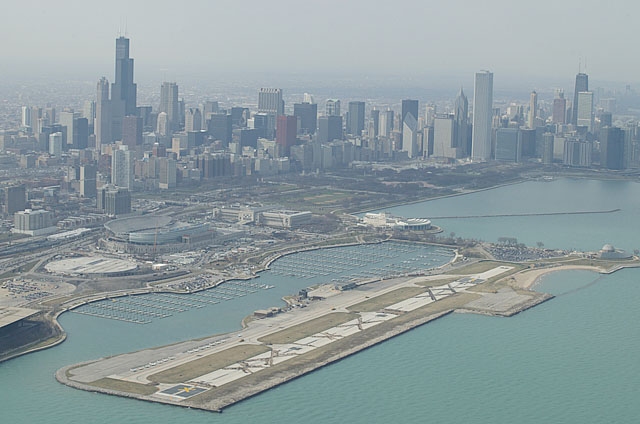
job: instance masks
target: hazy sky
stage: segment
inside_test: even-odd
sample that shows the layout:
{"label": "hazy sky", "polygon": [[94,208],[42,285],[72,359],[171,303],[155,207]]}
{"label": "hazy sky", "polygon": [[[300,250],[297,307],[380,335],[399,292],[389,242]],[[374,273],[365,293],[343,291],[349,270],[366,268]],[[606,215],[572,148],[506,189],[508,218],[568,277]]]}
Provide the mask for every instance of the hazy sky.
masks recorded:
{"label": "hazy sky", "polygon": [[637,52],[637,19],[640,3],[629,1],[565,0],[388,0],[384,1],[326,0],[311,2],[300,0],[239,1],[199,0],[113,0],[109,1],[75,0],[46,1],[45,0],[4,1],[2,7],[0,76],[72,73],[85,76],[113,76],[115,36],[126,26],[136,67],[136,79],[142,75],[178,80],[185,74],[202,74],[233,71],[314,73],[318,72],[414,75],[467,75],[481,69],[490,69],[498,76],[534,78],[559,77],[570,82],[578,69],[579,57],[587,58],[587,71],[593,79],[627,82],[639,81],[640,56]]}

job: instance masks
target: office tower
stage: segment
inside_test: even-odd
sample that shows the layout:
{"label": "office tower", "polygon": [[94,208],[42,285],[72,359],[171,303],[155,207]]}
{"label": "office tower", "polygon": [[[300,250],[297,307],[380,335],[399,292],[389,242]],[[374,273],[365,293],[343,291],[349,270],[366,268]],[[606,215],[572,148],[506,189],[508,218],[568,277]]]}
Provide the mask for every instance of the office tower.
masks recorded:
{"label": "office tower", "polygon": [[165,112],[160,112],[157,117],[157,121],[156,130],[157,134],[161,136],[166,136],[170,134],[170,125],[167,113]]}
{"label": "office tower", "polygon": [[346,130],[348,134],[355,136],[361,136],[362,132],[364,129],[365,107],[365,103],[361,101],[351,101],[348,105],[348,111],[347,126]]}
{"label": "office tower", "polygon": [[325,115],[328,116],[341,116],[341,113],[340,100],[334,99],[329,99],[326,101],[325,108]]}
{"label": "office tower", "polygon": [[[468,101],[461,87],[454,103],[454,131],[455,129],[454,138],[454,147],[457,148],[457,158],[467,155],[468,151],[467,147],[469,134],[468,129]],[[434,130],[434,138],[435,136],[435,128]]]}
{"label": "office tower", "polygon": [[491,159],[491,144],[492,122],[493,111],[492,107],[493,99],[493,73],[486,71],[482,71],[475,74],[474,94],[473,105],[472,140],[472,147],[471,158],[474,160],[485,161]]}
{"label": "office tower", "polygon": [[111,109],[109,97],[109,82],[104,76],[97,83],[96,117],[95,119],[94,132],[96,136],[96,149],[99,153],[102,145],[112,143],[111,129],[112,127],[111,118]]}
{"label": "office tower", "polygon": [[625,133],[621,128],[608,126],[602,128],[600,132],[600,161],[601,167],[611,170],[620,170],[624,169],[624,161]]}
{"label": "office tower", "polygon": [[176,187],[177,173],[177,161],[171,158],[163,157],[158,159],[159,173],[159,189],[171,189]]}
{"label": "office tower", "polygon": [[379,135],[383,137],[390,137],[394,127],[394,111],[389,109],[382,112],[380,116]]}
{"label": "office tower", "polygon": [[296,116],[299,121],[298,129],[301,134],[315,134],[317,127],[317,104],[313,103],[294,103],[294,116]]}
{"label": "office tower", "polygon": [[129,190],[133,190],[134,174],[134,167],[132,151],[128,150],[128,146],[124,145],[120,145],[118,149],[113,149],[112,154],[111,182],[114,186],[125,188]]}
{"label": "office tower", "polygon": [[369,132],[369,137],[372,138],[378,137],[379,133],[380,125],[380,110],[373,108],[370,113],[370,118],[371,122],[370,127],[372,131]]}
{"label": "office tower", "polygon": [[202,128],[202,116],[199,108],[188,108],[185,113],[185,131],[187,132],[200,131]]}
{"label": "office tower", "polygon": [[517,128],[499,128],[496,132],[496,143],[495,158],[497,161],[514,162],[521,162],[521,155],[522,147],[520,130]]}
{"label": "office tower", "polygon": [[409,158],[415,158],[419,156],[419,147],[417,141],[417,121],[411,112],[406,114],[403,124],[402,139],[402,150],[407,152]]}
{"label": "office tower", "polygon": [[613,126],[612,122],[612,115],[610,112],[606,112],[602,111],[599,115],[599,121],[600,123],[599,128],[601,128],[609,126],[609,127]]}
{"label": "office tower", "polygon": [[4,202],[6,214],[13,214],[18,211],[24,210],[27,204],[26,199],[26,189],[25,185],[19,185],[15,186],[7,187],[4,190],[5,198],[5,202]]}
{"label": "office tower", "polygon": [[49,137],[49,154],[55,156],[61,156],[63,149],[63,132],[54,132]]}
{"label": "office tower", "polygon": [[284,103],[282,95],[282,89],[266,88],[261,88],[259,92],[258,103],[258,112],[265,113],[272,113],[279,116],[284,114]]}
{"label": "office tower", "polygon": [[566,99],[564,98],[564,94],[563,90],[557,90],[556,95],[553,101],[552,122],[558,124],[562,124],[562,125],[566,124]]}
{"label": "office tower", "polygon": [[433,129],[434,133],[433,156],[441,158],[448,158],[455,159],[460,157],[459,149],[457,149],[456,142],[456,126],[455,115],[449,114],[437,114],[434,119],[434,124]]}
{"label": "office tower", "polygon": [[537,95],[536,91],[532,91],[530,95],[529,115],[528,116],[528,127],[531,128],[535,128],[535,120],[537,116]]}
{"label": "office tower", "polygon": [[564,144],[563,159],[563,164],[568,166],[577,167],[590,167],[592,163],[592,143],[589,141],[584,141],[576,139],[567,139]]}
{"label": "office tower", "polygon": [[577,117],[576,126],[583,126],[587,127],[587,131],[591,132],[593,129],[593,92],[586,91],[578,93],[578,99],[576,111],[577,111]]}
{"label": "office tower", "polygon": [[138,146],[143,144],[143,137],[142,139],[143,129],[142,118],[135,116],[126,116],[123,121],[123,130],[122,143],[127,145],[130,150],[135,150],[137,145]]}
{"label": "office tower", "polygon": [[318,118],[318,131],[317,140],[321,143],[327,143],[336,140],[342,140],[342,116],[322,116]]}
{"label": "office tower", "polygon": [[131,212],[131,197],[128,189],[121,187],[108,186],[103,186],[97,195],[97,209],[103,210],[106,215],[115,216],[123,214],[127,214]]}
{"label": "office tower", "polygon": [[129,39],[122,36],[116,39],[115,81],[111,87],[111,118],[112,124],[111,135],[112,141],[121,140],[122,136],[122,128],[124,117],[136,114],[136,104],[137,88],[134,82],[134,60],[129,57]]}
{"label": "office tower", "polygon": [[174,82],[163,82],[161,86],[161,97],[160,101],[159,112],[164,112],[167,114],[168,124],[168,130],[171,132],[177,132],[180,128],[180,114],[178,92],[178,85]]}
{"label": "office tower", "polygon": [[21,111],[21,126],[24,127],[32,127],[31,107],[27,106],[22,106]]}
{"label": "office tower", "polygon": [[231,115],[224,113],[219,113],[215,114],[212,114],[208,123],[208,133],[214,140],[218,140],[222,141],[225,146],[232,141],[232,119]]}
{"label": "office tower", "polygon": [[82,150],[88,148],[89,134],[89,122],[87,118],[83,117],[76,117],[73,121],[73,136],[72,143],[71,147]]}
{"label": "office tower", "polygon": [[86,100],[83,105],[83,114],[82,112],[83,117],[87,118],[89,122],[89,124],[91,127],[96,116],[96,102],[91,100]]}
{"label": "office tower", "polygon": [[250,112],[248,108],[244,107],[232,107],[231,110],[232,124],[234,128],[242,128],[247,127],[248,123],[248,119],[250,118]]}
{"label": "office tower", "polygon": [[572,105],[572,115],[571,124],[578,125],[578,117],[579,93],[589,91],[588,86],[588,75],[584,73],[578,73],[576,76],[574,94],[574,101]]}
{"label": "office tower", "polygon": [[56,231],[57,227],[53,225],[54,215],[52,211],[27,209],[23,211],[17,211],[14,216],[14,231],[21,234],[27,234],[33,236],[38,236],[52,233]]}
{"label": "office tower", "polygon": [[553,161],[554,139],[554,134],[548,132],[543,134],[543,144],[542,163],[545,165],[551,165]]}
{"label": "office tower", "polygon": [[404,99],[406,100],[402,100],[402,111],[400,124],[400,128],[403,128],[403,124],[406,118],[406,115],[410,113],[414,118],[417,122],[419,116],[418,112],[419,108],[419,104],[418,100]]}
{"label": "office tower", "polygon": [[97,170],[95,165],[80,165],[80,196],[87,198],[92,198],[96,197],[96,186]]}
{"label": "office tower", "polygon": [[303,96],[303,103],[315,104],[315,102],[313,96],[309,93],[304,93]]}
{"label": "office tower", "polygon": [[283,115],[277,117],[276,136],[276,143],[282,147],[278,150],[283,153],[283,156],[288,156],[290,153],[290,148],[295,145],[297,132],[297,118],[294,116]]}
{"label": "office tower", "polygon": [[73,121],[75,117],[74,112],[62,111],[59,115],[59,123],[65,128],[63,131],[63,150],[68,150],[69,146],[73,144]]}

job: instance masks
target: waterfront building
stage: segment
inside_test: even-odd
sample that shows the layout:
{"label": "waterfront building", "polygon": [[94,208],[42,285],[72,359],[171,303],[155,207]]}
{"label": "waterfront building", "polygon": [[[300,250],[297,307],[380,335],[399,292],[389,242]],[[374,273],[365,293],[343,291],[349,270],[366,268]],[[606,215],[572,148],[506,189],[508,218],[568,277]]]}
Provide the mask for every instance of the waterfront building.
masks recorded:
{"label": "waterfront building", "polygon": [[521,133],[518,128],[499,128],[496,132],[496,143],[495,158],[497,161],[512,162],[520,162],[522,153],[522,142]]}
{"label": "waterfront building", "polygon": [[472,160],[486,161],[491,158],[492,134],[492,121],[493,111],[492,107],[493,101],[493,73],[486,71],[482,71],[475,74],[473,109],[472,149],[471,156]]}
{"label": "waterfront building", "polygon": [[564,141],[563,164],[572,167],[590,167],[592,163],[592,142],[575,139],[567,139]]}
{"label": "waterfront building", "polygon": [[600,163],[601,167],[611,170],[620,170],[624,169],[625,133],[621,128],[616,127],[606,126],[600,130]]}

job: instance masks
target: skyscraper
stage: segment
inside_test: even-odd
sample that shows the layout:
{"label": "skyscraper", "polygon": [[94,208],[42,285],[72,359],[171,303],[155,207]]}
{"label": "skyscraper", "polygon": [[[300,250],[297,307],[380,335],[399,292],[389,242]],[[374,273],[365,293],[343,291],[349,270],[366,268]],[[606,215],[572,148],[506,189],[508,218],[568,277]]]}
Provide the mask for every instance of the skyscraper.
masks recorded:
{"label": "skyscraper", "polygon": [[325,108],[325,115],[328,116],[341,116],[340,100],[334,99],[329,99],[326,101]]}
{"label": "skyscraper", "polygon": [[577,113],[577,117],[576,126],[586,126],[589,132],[593,131],[593,92],[586,91],[584,92],[578,92],[578,98],[577,103],[575,108]]}
{"label": "skyscraper", "polygon": [[557,90],[553,103],[552,119],[553,123],[560,124],[566,124],[566,100],[564,97],[564,90]]}
{"label": "skyscraper", "polygon": [[190,108],[185,111],[185,131],[189,132],[198,131],[202,130],[202,116],[199,108]]}
{"label": "skyscraper", "polygon": [[482,71],[475,74],[473,109],[472,138],[472,148],[471,157],[475,160],[485,161],[491,158],[492,108],[493,98],[493,73],[486,71]]}
{"label": "skyscraper", "polygon": [[411,113],[417,122],[418,116],[419,104],[418,100],[404,99],[406,100],[402,100],[402,113],[401,117],[400,126],[402,127],[408,113]]}
{"label": "skyscraper", "polygon": [[468,140],[468,101],[461,87],[454,104],[454,145],[458,150],[459,157],[464,156],[468,154],[467,144]]}
{"label": "skyscraper", "polygon": [[96,149],[99,153],[103,144],[108,144],[112,142],[111,131],[112,126],[111,119],[111,109],[109,97],[109,81],[104,77],[102,77],[97,84],[96,115],[94,132],[96,136]]}
{"label": "skyscraper", "polygon": [[412,113],[407,113],[403,123],[402,138],[402,150],[407,152],[409,158],[415,158],[419,156],[419,147],[417,141],[417,121]]}
{"label": "skyscraper", "polygon": [[259,92],[258,103],[258,112],[265,113],[272,113],[279,116],[284,114],[284,103],[282,95],[282,89],[266,88],[261,88]]}
{"label": "skyscraper", "polygon": [[112,153],[112,168],[111,181],[115,186],[125,188],[129,190],[133,190],[134,173],[133,164],[133,156],[131,151],[129,151],[127,145],[121,145],[118,149],[114,149]]}
{"label": "skyscraper", "polygon": [[160,101],[159,112],[166,112],[170,131],[175,132],[180,129],[180,112],[178,95],[179,95],[178,85],[174,82],[163,82],[161,88],[161,97]]}
{"label": "skyscraper", "polygon": [[370,113],[370,118],[371,120],[369,126],[370,130],[367,135],[371,138],[378,137],[379,133],[380,121],[380,110],[373,108]]}
{"label": "skyscraper", "polygon": [[134,76],[134,60],[129,57],[129,39],[122,36],[116,39],[115,81],[111,87],[111,112],[112,128],[111,133],[112,141],[121,140],[123,120],[125,116],[136,115],[136,107],[137,85],[133,82]]}
{"label": "skyscraper", "polygon": [[351,101],[348,106],[349,112],[347,123],[347,133],[351,135],[357,136],[361,135],[364,129],[365,107],[365,103],[361,101]]}
{"label": "skyscraper", "polygon": [[578,114],[579,92],[588,92],[588,75],[584,73],[578,73],[576,76],[574,94],[574,101],[572,105],[572,115],[571,124],[578,125]]}
{"label": "skyscraper", "polygon": [[528,120],[528,127],[531,128],[535,128],[535,119],[537,116],[537,95],[536,91],[532,91],[530,95],[530,102]]}
{"label": "skyscraper", "polygon": [[291,146],[295,145],[297,132],[297,117],[293,116],[287,116],[283,115],[277,117],[276,143],[281,146],[280,152],[284,152],[284,155],[289,155]]}
{"label": "skyscraper", "polygon": [[299,123],[298,129],[301,133],[308,134],[315,134],[317,127],[317,104],[313,103],[303,103],[294,103],[294,116],[298,117]]}
{"label": "skyscraper", "polygon": [[620,170],[624,169],[624,152],[625,136],[624,132],[621,128],[608,126],[601,129],[600,134],[600,149],[601,153],[600,160],[601,167],[612,170]]}
{"label": "skyscraper", "polygon": [[445,114],[435,114],[433,129],[434,133],[433,156],[441,158],[450,158],[455,159],[459,157],[459,150],[455,147],[456,139],[456,128],[455,115]]}

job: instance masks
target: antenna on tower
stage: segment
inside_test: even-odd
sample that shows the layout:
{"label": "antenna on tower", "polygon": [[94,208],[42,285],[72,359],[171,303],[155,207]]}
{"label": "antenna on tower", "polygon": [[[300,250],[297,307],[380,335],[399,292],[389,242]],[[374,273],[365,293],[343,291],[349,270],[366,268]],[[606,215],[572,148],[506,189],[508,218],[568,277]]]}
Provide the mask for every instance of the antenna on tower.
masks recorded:
{"label": "antenna on tower", "polygon": [[128,22],[126,17],[125,19],[124,36],[127,37],[128,37]]}
{"label": "antenna on tower", "polygon": [[581,69],[582,63],[582,59],[583,58],[579,57],[579,70],[578,70],[579,72],[577,73],[581,73],[582,71],[582,67]]}
{"label": "antenna on tower", "polygon": [[585,59],[584,72],[587,73],[587,59],[585,56]]}

